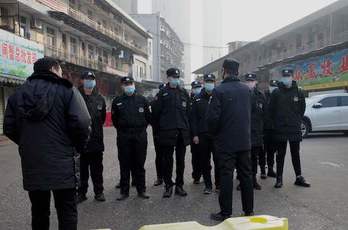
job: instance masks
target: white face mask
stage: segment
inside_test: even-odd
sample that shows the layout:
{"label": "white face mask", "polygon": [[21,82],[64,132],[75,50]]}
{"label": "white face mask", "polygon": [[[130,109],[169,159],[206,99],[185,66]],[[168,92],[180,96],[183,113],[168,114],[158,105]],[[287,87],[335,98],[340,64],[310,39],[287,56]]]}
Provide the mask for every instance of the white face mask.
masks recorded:
{"label": "white face mask", "polygon": [[257,81],[248,81],[245,83],[249,88],[250,89],[254,89],[256,87],[257,83]]}

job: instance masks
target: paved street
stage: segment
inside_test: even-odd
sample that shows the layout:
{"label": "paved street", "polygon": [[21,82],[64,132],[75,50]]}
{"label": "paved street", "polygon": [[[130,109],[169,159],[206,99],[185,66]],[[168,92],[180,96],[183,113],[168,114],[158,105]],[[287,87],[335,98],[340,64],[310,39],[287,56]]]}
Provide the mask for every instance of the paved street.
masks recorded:
{"label": "paved street", "polygon": [[[273,188],[274,181],[270,179],[261,182],[263,189],[255,193],[255,214],[266,214],[289,218],[290,229],[303,230],[344,230],[348,229],[348,138],[341,135],[326,135],[308,138],[303,142],[302,153],[302,161],[303,171],[306,178],[313,186],[308,189],[294,187],[294,174],[289,155],[287,153],[284,188],[278,191]],[[119,171],[117,164],[115,142],[115,133],[113,129],[105,129],[105,140],[107,148],[104,160],[105,193],[107,201],[103,203],[98,203],[93,200],[93,195],[90,191],[88,200],[79,206],[79,229],[83,230],[101,228],[108,228],[122,230],[138,230],[142,225],[194,220],[202,224],[211,225],[217,224],[209,220],[210,212],[218,210],[217,195],[213,194],[208,196],[202,194],[203,185],[193,185],[190,175],[191,171],[189,150],[186,158],[187,166],[185,176],[186,186],[189,196],[185,198],[176,197],[166,200],[162,199],[162,188],[152,187],[155,176],[154,157],[154,148],[150,137],[149,139],[148,158],[146,163],[148,192],[151,196],[151,200],[145,201],[137,199],[135,189],[132,189],[130,200],[122,202],[117,202],[116,197],[119,191],[114,188],[119,176]],[[1,177],[0,190],[0,229],[16,229],[21,230],[30,229],[30,207],[27,194],[23,191],[19,156],[15,145],[9,144],[0,147],[0,173]],[[235,192],[234,203],[234,215],[238,216],[241,212],[240,193]],[[52,229],[57,229],[56,213],[52,202]]]}

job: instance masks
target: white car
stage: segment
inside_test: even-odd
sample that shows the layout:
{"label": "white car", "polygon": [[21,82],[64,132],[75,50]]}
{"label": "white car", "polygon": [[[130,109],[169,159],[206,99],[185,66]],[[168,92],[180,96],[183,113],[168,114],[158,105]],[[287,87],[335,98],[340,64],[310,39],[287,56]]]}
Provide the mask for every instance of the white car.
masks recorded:
{"label": "white car", "polygon": [[348,134],[348,93],[336,93],[334,94],[317,95],[306,99],[306,109],[304,119],[302,125],[302,131],[303,137],[307,137],[310,132],[343,132]]}

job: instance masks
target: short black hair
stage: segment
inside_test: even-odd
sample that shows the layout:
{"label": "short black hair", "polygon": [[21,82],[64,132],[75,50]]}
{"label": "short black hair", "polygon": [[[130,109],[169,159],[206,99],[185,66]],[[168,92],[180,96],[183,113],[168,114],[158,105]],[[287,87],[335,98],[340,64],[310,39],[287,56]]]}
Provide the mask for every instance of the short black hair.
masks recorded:
{"label": "short black hair", "polygon": [[48,72],[50,71],[52,67],[57,68],[61,65],[59,63],[56,59],[48,57],[38,59],[34,64],[34,66],[33,68],[35,73],[42,72]]}

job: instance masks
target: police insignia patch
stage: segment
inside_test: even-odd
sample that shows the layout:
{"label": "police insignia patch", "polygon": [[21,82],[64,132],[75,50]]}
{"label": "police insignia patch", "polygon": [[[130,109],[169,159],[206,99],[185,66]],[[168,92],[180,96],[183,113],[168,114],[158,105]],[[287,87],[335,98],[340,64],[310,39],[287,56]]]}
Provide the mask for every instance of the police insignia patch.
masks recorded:
{"label": "police insignia patch", "polygon": [[299,100],[299,98],[298,97],[294,97],[294,102],[298,102]]}
{"label": "police insignia patch", "polygon": [[183,101],[182,104],[183,107],[186,107],[187,105],[186,101]]}
{"label": "police insignia patch", "polygon": [[144,112],[144,108],[142,107],[140,107],[139,110],[140,113],[143,113]]}
{"label": "police insignia patch", "polygon": [[163,97],[168,96],[168,93],[164,93],[163,96]]}
{"label": "police insignia patch", "polygon": [[121,103],[117,103],[117,106],[121,106],[123,104]]}

